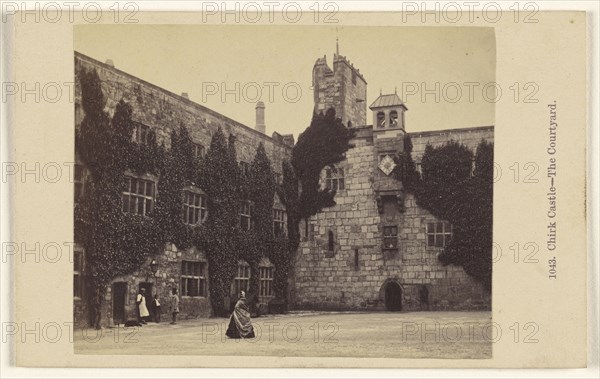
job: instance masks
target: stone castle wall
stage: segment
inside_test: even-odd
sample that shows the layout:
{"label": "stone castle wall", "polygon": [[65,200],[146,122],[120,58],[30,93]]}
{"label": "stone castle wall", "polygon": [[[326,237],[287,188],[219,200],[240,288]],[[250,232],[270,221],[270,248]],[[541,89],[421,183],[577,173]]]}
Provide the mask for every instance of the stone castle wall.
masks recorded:
{"label": "stone castle wall", "polygon": [[[367,86],[366,82],[360,73],[353,67],[349,63],[344,56],[334,56],[333,70],[330,69],[326,62],[325,58],[318,59],[313,69],[313,79],[315,111],[325,113],[329,108],[333,107],[336,111],[336,115],[342,118],[343,125],[357,126],[366,124],[366,100]],[[360,98],[363,101],[355,101]]]}
{"label": "stone castle wall", "polygon": [[[158,144],[163,143],[170,148],[170,132],[181,123],[187,127],[194,142],[203,145],[207,151],[213,134],[220,126],[226,135],[232,134],[236,135],[236,147],[238,160],[249,163],[253,161],[258,145],[262,142],[276,173],[282,174],[282,160],[290,158],[292,147],[277,140],[182,97],[84,55],[75,53],[75,126],[78,127],[84,115],[81,106],[81,88],[79,82],[79,76],[83,70],[95,69],[100,77],[102,90],[107,100],[106,110],[112,115],[119,100],[123,99],[132,106],[134,121],[147,125],[156,132]],[[125,282],[127,286],[126,314],[128,318],[136,318],[135,298],[140,283],[152,282],[154,290],[162,300],[162,315],[168,317],[168,297],[172,286],[179,287],[182,260],[201,261],[206,260],[203,252],[192,249],[180,251],[172,244],[167,244],[165,251],[155,257],[151,257],[145,265],[131,275],[115,279],[113,282]],[[180,318],[208,317],[211,312],[207,289],[207,297],[189,298],[180,296]],[[74,300],[74,318],[77,325],[86,326],[89,319],[85,298]],[[112,286],[109,286],[102,312],[102,320],[104,325],[112,323],[113,306]],[[159,270],[156,277],[148,276],[150,262],[152,258],[157,259]],[[279,200],[275,199],[277,208],[285,209]]]}
{"label": "stone castle wall", "polygon": [[[282,173],[281,164],[283,159],[291,155],[291,146],[285,145],[258,131],[180,96],[105,64],[83,55],[75,53],[75,75],[76,127],[81,121],[83,115],[80,109],[81,89],[79,83],[79,75],[82,69],[96,69],[102,82],[102,90],[107,100],[106,110],[112,115],[118,102],[123,99],[132,106],[134,121],[147,125],[156,132],[158,144],[164,142],[166,147],[170,147],[170,134],[172,130],[182,124],[188,128],[192,140],[208,149],[210,145],[212,135],[220,126],[226,135],[234,134],[236,138],[236,145],[238,160],[250,163],[254,159],[258,145],[262,142],[276,172]],[[254,108],[254,103],[247,106]]]}
{"label": "stone castle wall", "polygon": [[459,142],[470,148],[475,155],[477,147],[482,139],[492,143],[494,139],[494,130],[492,126],[459,129],[455,129],[435,131],[421,132],[415,132],[409,133],[413,146],[412,156],[415,162],[421,162],[425,148],[428,143],[434,147],[452,140]]}
{"label": "stone castle wall", "polygon": [[[297,309],[385,309],[385,286],[391,282],[397,283],[402,291],[402,310],[439,309],[488,309],[491,304],[490,296],[481,285],[469,277],[462,268],[453,266],[442,266],[437,258],[444,248],[427,247],[426,223],[440,221],[428,212],[418,207],[413,196],[408,193],[404,201],[404,212],[400,212],[392,218],[384,220],[377,207],[374,185],[378,174],[376,149],[367,137],[352,142],[357,145],[347,152],[345,161],[338,165],[345,170],[345,189],[337,192],[335,200],[338,205],[325,209],[309,220],[308,234],[302,226],[302,241],[297,255],[295,267],[294,300]],[[398,251],[383,250],[383,227],[390,224],[390,220],[398,227]],[[328,234],[330,230],[335,235],[335,248],[332,255],[328,250]],[[472,133],[470,139],[476,146],[480,141],[481,133]],[[442,142],[442,135],[433,133],[427,141]],[[424,146],[425,136],[417,136],[417,146]],[[423,297],[423,288],[428,295]],[[458,137],[460,133],[456,132],[452,135]]]}
{"label": "stone castle wall", "polygon": [[[180,300],[179,306],[180,312],[177,319],[185,319],[211,316],[208,276],[208,264],[205,254],[193,247],[185,250],[178,250],[174,244],[167,243],[162,253],[150,258],[137,270],[131,275],[114,278],[113,283],[125,283],[127,290],[125,305],[125,313],[126,319],[137,319],[137,313],[136,298],[141,284],[152,284],[152,295],[158,294],[161,305],[161,322],[168,322],[172,319],[169,311],[171,290],[174,286],[179,291],[183,260],[190,261],[197,261],[206,264],[205,278],[206,290],[206,296],[190,297],[178,293]],[[113,312],[112,285],[107,288],[103,313],[103,325],[109,325],[113,324]],[[152,259],[156,260],[159,268],[154,276],[151,271],[150,264]],[[148,301],[147,306],[153,319],[154,313]]]}

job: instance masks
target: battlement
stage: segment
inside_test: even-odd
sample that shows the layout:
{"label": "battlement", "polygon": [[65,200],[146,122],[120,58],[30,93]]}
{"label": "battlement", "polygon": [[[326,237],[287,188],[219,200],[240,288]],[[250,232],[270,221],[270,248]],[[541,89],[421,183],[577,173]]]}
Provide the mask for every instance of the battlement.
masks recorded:
{"label": "battlement", "polygon": [[367,84],[366,80],[362,74],[361,74],[359,69],[355,68],[353,64],[344,56],[338,54],[334,54],[334,61],[333,59],[334,67],[334,73],[336,70],[336,65],[339,64],[344,64],[350,68],[356,76],[360,78],[365,84]]}
{"label": "battlement", "polygon": [[324,112],[331,108],[335,109],[337,117],[341,118],[343,123],[349,127],[366,124],[366,105],[367,83],[360,71],[344,56],[338,54],[334,54],[333,59],[333,71],[328,64],[326,55],[317,59],[313,67],[314,109],[316,113]]}
{"label": "battlement", "polygon": [[348,68],[359,78],[366,84],[367,84],[366,80],[361,73],[359,69],[355,68],[353,64],[344,56],[336,54],[334,54],[333,61],[333,71],[328,65],[326,56],[317,59],[314,65],[314,69],[318,69],[321,70],[324,76],[333,76],[337,70],[343,70],[343,68],[337,65],[344,64]]}

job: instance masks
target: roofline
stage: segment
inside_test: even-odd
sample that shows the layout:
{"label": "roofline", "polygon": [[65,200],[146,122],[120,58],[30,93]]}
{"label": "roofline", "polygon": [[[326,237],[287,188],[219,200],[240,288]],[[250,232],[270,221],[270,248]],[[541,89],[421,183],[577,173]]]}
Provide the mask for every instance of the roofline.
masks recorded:
{"label": "roofline", "polygon": [[494,130],[494,125],[490,125],[488,126],[481,126],[461,128],[446,129],[442,129],[429,131],[411,132],[407,133],[411,136],[424,136],[438,134],[444,134],[456,132],[474,131],[485,130]]}
{"label": "roofline", "polygon": [[208,113],[219,118],[222,118],[236,125],[246,129],[267,140],[277,145],[289,148],[289,145],[283,144],[269,136],[250,127],[213,110],[182,96],[140,78],[88,56],[77,51],[74,51],[74,56],[89,62],[102,67],[108,70],[114,71],[129,78],[140,82],[143,84],[162,92],[167,95],[173,97],[174,99]]}
{"label": "roofline", "polygon": [[357,68],[356,68],[347,60],[346,56],[340,55],[334,53],[333,60],[334,67],[336,62],[342,62],[344,63],[366,84],[368,84],[362,73],[359,72]]}
{"label": "roofline", "polygon": [[[393,105],[381,106],[369,106],[369,109],[374,110],[382,109],[386,108],[401,107],[405,109],[405,110],[409,110],[408,109],[404,103],[400,103],[402,104]],[[377,100],[376,100],[372,103],[374,104]]]}
{"label": "roofline", "polygon": [[[460,128],[446,129],[441,129],[429,131],[406,132],[412,137],[417,135],[420,136],[432,135],[437,134],[457,132],[473,131],[482,130],[494,130],[494,125],[487,126],[481,126]],[[361,125],[363,126],[358,126],[351,128],[356,130],[361,129],[372,129],[374,125]]]}

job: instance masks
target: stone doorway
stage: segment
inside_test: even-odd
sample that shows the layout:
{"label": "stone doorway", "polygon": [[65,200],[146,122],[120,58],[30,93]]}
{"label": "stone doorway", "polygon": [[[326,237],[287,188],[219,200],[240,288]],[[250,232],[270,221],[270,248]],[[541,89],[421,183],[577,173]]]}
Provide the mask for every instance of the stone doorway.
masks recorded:
{"label": "stone doorway", "polygon": [[391,311],[401,311],[402,307],[402,290],[398,283],[394,281],[389,281],[385,287],[385,302],[386,310]]}

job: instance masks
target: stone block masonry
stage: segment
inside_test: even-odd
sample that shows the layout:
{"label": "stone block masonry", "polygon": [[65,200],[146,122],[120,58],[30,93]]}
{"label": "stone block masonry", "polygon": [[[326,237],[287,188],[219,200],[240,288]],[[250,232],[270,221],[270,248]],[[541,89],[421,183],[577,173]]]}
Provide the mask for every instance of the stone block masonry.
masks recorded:
{"label": "stone block masonry", "polygon": [[[259,144],[263,143],[275,173],[281,176],[283,160],[290,158],[293,142],[288,143],[289,137],[276,134],[276,138],[272,138],[257,130],[240,123],[192,101],[185,96],[180,96],[106,64],[76,52],[75,57],[75,129],[79,127],[84,115],[81,105],[81,89],[79,78],[83,70],[96,70],[101,81],[102,91],[107,101],[105,110],[112,115],[118,102],[122,99],[131,105],[134,122],[145,125],[156,133],[158,143],[170,148],[170,136],[173,129],[183,125],[187,128],[194,143],[203,146],[205,151],[209,149],[213,133],[220,127],[226,136],[232,134],[236,137],[236,149],[238,161],[248,163],[253,161]],[[154,294],[158,294],[161,300],[163,321],[167,321],[169,317],[169,295],[173,287],[179,288],[181,319],[211,316],[211,309],[209,296],[208,267],[204,253],[195,249],[179,250],[175,245],[168,243],[163,251],[148,259],[146,263],[131,275],[115,278],[108,288],[102,310],[102,322],[104,326],[113,324],[115,318],[136,319],[136,307],[135,300],[140,286],[146,287]],[[198,296],[187,296],[182,292],[183,261],[197,262],[201,263],[204,271],[204,278],[199,278],[203,283],[203,293]],[[75,298],[74,303],[74,320],[77,325],[83,327],[89,323],[87,298]],[[149,266],[152,259],[156,259],[158,270],[157,275],[152,274]],[[280,201],[276,198],[274,207],[285,210]],[[253,109],[255,104],[247,104]]]}
{"label": "stone block masonry", "polygon": [[[309,220],[309,235],[303,235],[295,264],[294,302],[296,307],[302,309],[358,310],[386,310],[386,287],[393,282],[401,288],[401,310],[451,310],[489,309],[491,305],[490,294],[459,267],[442,265],[437,258],[444,248],[427,246],[427,223],[441,221],[417,205],[415,198],[408,193],[404,200],[404,211],[399,214],[395,222],[398,228],[398,249],[390,251],[383,250],[384,217],[378,212],[374,182],[378,174],[376,164],[376,148],[363,130],[361,137],[352,142],[356,146],[347,152],[345,161],[339,164],[345,173],[345,189],[337,192],[335,206],[324,210]],[[455,131],[452,135],[458,138],[470,135],[468,147],[475,148],[482,138],[488,139],[493,130],[486,128],[479,132]],[[328,232],[333,231],[335,242],[333,255],[328,252]],[[447,137],[431,132],[428,141],[443,143]],[[417,146],[426,145],[424,136],[417,136]]]}
{"label": "stone block masonry", "polygon": [[[81,89],[79,83],[79,73],[84,69],[96,69],[101,80],[102,90],[107,99],[107,110],[111,115],[114,111],[117,103],[122,99],[129,103],[132,107],[134,121],[148,126],[154,130],[159,144],[164,143],[166,147],[170,148],[170,134],[174,128],[184,125],[188,128],[192,140],[208,149],[214,132],[221,127],[226,135],[235,134],[238,160],[250,163],[254,158],[258,144],[262,142],[276,173],[282,173],[281,164],[283,160],[291,155],[291,147],[260,132],[192,101],[185,97],[175,94],[108,65],[81,54],[75,52],[75,90],[76,128],[84,117],[80,106],[81,100]],[[254,103],[248,106],[254,108]]]}

